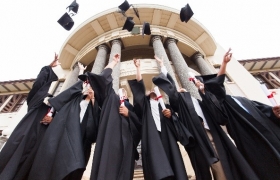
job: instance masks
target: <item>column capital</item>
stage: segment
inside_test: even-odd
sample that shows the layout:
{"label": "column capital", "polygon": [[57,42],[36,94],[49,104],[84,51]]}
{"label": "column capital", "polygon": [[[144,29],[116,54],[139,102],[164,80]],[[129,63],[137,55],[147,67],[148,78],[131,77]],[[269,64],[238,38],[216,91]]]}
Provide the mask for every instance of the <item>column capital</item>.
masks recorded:
{"label": "column capital", "polygon": [[178,40],[173,38],[167,38],[164,43],[164,47],[167,48],[170,43],[174,43],[177,44]]}
{"label": "column capital", "polygon": [[74,70],[77,66],[78,68],[78,61],[74,63],[71,69]]}
{"label": "column capital", "polygon": [[194,60],[198,58],[203,58],[204,60],[204,55],[198,51],[194,53],[190,58],[192,60]]}
{"label": "column capital", "polygon": [[96,50],[102,49],[106,51],[107,55],[109,53],[110,49],[110,47],[106,44],[100,44],[100,45],[96,47]]}
{"label": "column capital", "polygon": [[109,42],[111,46],[111,47],[115,44],[117,44],[121,46],[121,49],[124,49],[124,46],[121,39],[114,39]]}
{"label": "column capital", "polygon": [[152,37],[151,35],[150,43],[151,45],[154,41],[158,40],[163,41],[163,40],[162,36],[158,35],[153,35]]}

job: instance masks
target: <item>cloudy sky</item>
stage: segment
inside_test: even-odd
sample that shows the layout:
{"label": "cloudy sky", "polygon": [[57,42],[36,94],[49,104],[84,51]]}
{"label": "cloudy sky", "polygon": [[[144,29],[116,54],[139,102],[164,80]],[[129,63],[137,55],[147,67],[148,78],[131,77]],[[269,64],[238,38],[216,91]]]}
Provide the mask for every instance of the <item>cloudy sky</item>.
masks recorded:
{"label": "cloudy sky", "polygon": [[[118,7],[124,0],[103,0],[99,1],[89,0],[76,0],[80,5],[79,11],[77,15],[73,17],[75,24],[71,31],[64,30],[56,21],[65,13],[67,6],[71,4],[72,0],[24,0],[1,1],[0,11],[2,14],[0,17],[1,26],[0,31],[0,81],[35,78],[41,67],[48,64],[53,60],[54,52],[59,53],[63,43],[73,30],[86,20],[96,14],[111,8]],[[159,0],[129,0],[129,4],[137,4],[150,3],[168,6],[179,10],[188,3],[194,12],[194,18],[204,25],[210,32],[218,43],[225,49],[232,48],[236,60],[245,59],[271,57],[280,56],[280,13],[279,9],[280,5],[280,0],[190,0],[186,1],[180,0],[167,1]]]}

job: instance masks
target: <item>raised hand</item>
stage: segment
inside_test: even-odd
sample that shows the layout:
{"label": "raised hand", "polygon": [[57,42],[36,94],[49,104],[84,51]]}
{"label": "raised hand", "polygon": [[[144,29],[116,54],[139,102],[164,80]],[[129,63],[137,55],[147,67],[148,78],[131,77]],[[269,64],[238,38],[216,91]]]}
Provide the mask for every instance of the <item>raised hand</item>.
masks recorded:
{"label": "raised hand", "polygon": [[224,63],[228,63],[231,59],[232,55],[232,53],[230,53],[231,49],[230,47],[229,49],[224,56],[223,61]]}
{"label": "raised hand", "polygon": [[79,70],[85,71],[84,70],[88,67],[86,66],[84,67],[82,63],[78,62],[78,64]]}
{"label": "raised hand", "polygon": [[154,57],[162,68],[163,64],[164,66],[163,61],[163,56],[161,59],[159,58],[155,55]]}
{"label": "raised hand", "polygon": [[115,54],[113,58],[113,62],[114,60],[117,64],[120,60],[120,55],[119,54]]}
{"label": "raised hand", "polygon": [[55,55],[54,59],[51,63],[50,65],[51,67],[55,67],[61,64],[58,60],[60,60],[58,58],[58,54],[55,53]]}
{"label": "raised hand", "polygon": [[138,68],[140,68],[140,60],[138,59],[133,59],[135,67]]}

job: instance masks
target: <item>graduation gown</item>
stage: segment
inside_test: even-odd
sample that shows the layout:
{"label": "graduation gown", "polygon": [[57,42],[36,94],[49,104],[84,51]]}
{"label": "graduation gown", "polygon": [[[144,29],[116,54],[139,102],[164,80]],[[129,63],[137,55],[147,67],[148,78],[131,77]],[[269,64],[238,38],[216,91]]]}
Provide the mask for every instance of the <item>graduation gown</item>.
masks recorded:
{"label": "graduation gown", "polygon": [[204,95],[199,91],[200,95],[202,98],[202,102],[200,102],[200,105],[203,110],[206,119],[212,135],[219,158],[223,168],[223,170],[226,176],[227,180],[234,180],[239,179],[254,180],[259,179],[256,174],[240,152],[229,138],[225,132],[220,125],[226,125],[228,122],[228,118],[226,114],[222,111],[217,111],[216,106],[220,107],[219,105],[211,93],[206,90]]}
{"label": "graduation gown", "polygon": [[[255,102],[251,102],[245,98],[237,97],[245,108],[249,111],[249,113],[237,104],[234,99],[230,96],[226,95],[223,83],[224,81],[225,75],[222,75],[205,82],[205,88],[217,97],[221,108],[227,115],[229,119],[228,123],[226,126],[228,131],[230,135],[234,140],[237,147],[242,154],[260,179],[279,179],[280,175],[280,165],[279,146],[280,140],[277,141],[277,137],[272,130],[268,124],[274,122],[268,118],[272,116],[272,112],[265,111],[264,113],[260,111],[263,108],[268,109],[267,105],[261,105],[260,103],[256,103],[259,104],[254,106]],[[268,116],[264,115],[268,112]],[[219,106],[213,106],[217,108]]]}
{"label": "graduation gown", "polygon": [[[163,115],[161,112],[161,107],[159,108],[160,112],[161,128],[161,132],[159,133],[156,127],[152,114],[150,105],[149,98],[145,96],[145,89],[144,85],[143,80],[139,81],[135,80],[128,80],[129,84],[134,96],[134,106],[137,111],[137,115],[142,119],[142,134],[141,147],[143,168],[144,176],[145,180],[159,180],[164,179],[185,180],[187,179],[187,175],[186,171],[180,151],[177,142],[178,138],[176,135],[176,131],[172,120],[165,117]],[[167,108],[172,109],[168,105]]]}
{"label": "graduation gown", "polygon": [[81,179],[83,171],[84,171],[91,152],[91,146],[96,140],[98,128],[98,112],[99,110],[98,105],[95,101],[94,106],[89,102],[87,109],[83,118],[82,123],[80,123],[80,103],[84,97],[82,93],[82,81],[77,81],[73,86],[59,94],[58,96],[49,100],[49,102],[57,112],[57,113],[53,120],[50,124],[48,130],[45,134],[37,153],[28,179],[31,180],[61,180],[71,173],[71,177],[67,177],[66,179]]}
{"label": "graduation gown", "polygon": [[35,81],[31,90],[27,97],[28,111],[26,115],[22,119],[19,123],[14,130],[0,153],[0,179],[6,180],[17,179],[25,179],[31,167],[35,154],[36,153],[42,138],[48,126],[40,123],[40,122],[47,113],[50,107],[43,103],[44,98],[47,97],[49,88],[52,82],[58,79],[56,75],[50,66],[44,66],[41,70]]}
{"label": "graduation gown", "polygon": [[195,145],[191,147],[184,146],[187,151],[194,170],[196,175],[196,179],[206,180],[207,179],[212,179],[210,171],[210,166],[214,163],[218,161],[218,158],[205,131],[201,121],[198,116],[196,112],[189,92],[178,93],[174,82],[171,76],[167,73],[167,78],[162,72],[158,76],[153,78],[153,83],[160,88],[169,96],[170,104],[174,110],[178,112],[179,118],[187,129],[188,129],[193,136],[195,140]]}
{"label": "graduation gown", "polygon": [[141,123],[136,115],[133,111],[129,111],[129,117],[127,118],[119,113],[120,102],[120,98],[114,91],[112,87],[112,68],[102,70],[104,71],[99,75],[91,73],[87,73],[91,86],[95,93],[95,97],[101,106],[100,123],[92,165],[91,175],[90,180],[131,180],[133,177],[135,159],[138,157],[136,148],[140,140]]}

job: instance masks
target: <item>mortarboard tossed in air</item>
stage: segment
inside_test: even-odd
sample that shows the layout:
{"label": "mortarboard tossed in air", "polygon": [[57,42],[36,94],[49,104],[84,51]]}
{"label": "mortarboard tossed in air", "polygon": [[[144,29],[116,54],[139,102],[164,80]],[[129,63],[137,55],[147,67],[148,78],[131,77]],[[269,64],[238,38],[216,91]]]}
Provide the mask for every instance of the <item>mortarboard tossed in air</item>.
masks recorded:
{"label": "mortarboard tossed in air", "polygon": [[73,20],[68,13],[65,13],[57,22],[65,29],[69,31],[73,26],[74,25],[74,21]]}
{"label": "mortarboard tossed in air", "polygon": [[194,13],[193,12],[190,6],[189,5],[188,3],[185,7],[181,8],[180,14],[180,18],[182,22],[186,22],[186,23],[190,20]]}
{"label": "mortarboard tossed in air", "polygon": [[139,14],[138,9],[133,6],[134,5],[129,4],[127,0],[125,0],[122,4],[118,6],[118,7],[120,11],[120,13],[121,13],[126,17],[127,17],[125,13],[130,7],[131,6],[132,6],[135,14],[138,18],[140,21],[140,17]]}
{"label": "mortarboard tossed in air", "polygon": [[68,8],[70,13],[70,11],[72,11],[76,13],[77,14],[79,6],[79,4],[75,1],[77,0],[74,0],[66,9]]}
{"label": "mortarboard tossed in air", "polygon": [[122,30],[126,30],[125,29],[130,32],[130,30],[131,32],[135,24],[133,20],[133,17],[127,17],[127,18],[124,25]]}
{"label": "mortarboard tossed in air", "polygon": [[73,19],[71,17],[77,14],[79,6],[79,4],[75,1],[77,0],[75,0],[65,9],[68,9],[68,13],[66,12],[57,22],[65,29],[69,31],[73,27],[74,23]]}
{"label": "mortarboard tossed in air", "polygon": [[145,22],[143,24],[142,31],[142,35],[144,38],[144,34],[149,35],[151,35],[150,24]]}

